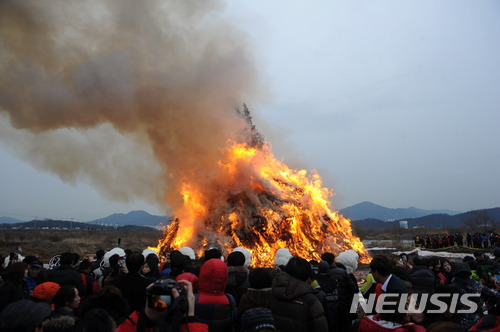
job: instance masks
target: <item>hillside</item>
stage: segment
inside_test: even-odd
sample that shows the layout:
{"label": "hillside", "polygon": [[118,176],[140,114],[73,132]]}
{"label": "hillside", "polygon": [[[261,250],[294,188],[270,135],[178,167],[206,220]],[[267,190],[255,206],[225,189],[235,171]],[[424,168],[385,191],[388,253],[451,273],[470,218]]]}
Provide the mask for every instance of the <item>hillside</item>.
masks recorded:
{"label": "hillside", "polygon": [[455,227],[459,227],[463,225],[465,220],[477,218],[477,226],[480,226],[480,219],[482,215],[486,215],[493,221],[500,223],[500,208],[492,208],[490,209],[476,210],[454,215],[442,214],[433,214],[416,218],[404,218],[390,222],[374,218],[370,218],[359,220],[353,220],[353,226],[360,227],[366,229],[370,228],[375,229],[387,229],[399,226],[399,220],[407,220],[409,228],[415,228],[419,227],[432,228]]}
{"label": "hillside", "polygon": [[159,225],[164,225],[170,223],[169,218],[165,216],[160,216],[152,215],[142,210],[137,210],[135,211],[130,211],[129,213],[125,214],[120,213],[111,215],[104,218],[97,219],[89,222],[90,224],[109,225],[115,225],[122,226],[127,225],[146,226],[150,226],[155,227]]}
{"label": "hillside", "polygon": [[0,217],[0,224],[9,224],[20,223],[24,221],[20,220],[14,218],[3,216],[4,217]]}
{"label": "hillside", "polygon": [[1,217],[0,228],[7,229],[7,228],[30,229],[116,229],[136,229],[159,228],[170,223],[170,220],[165,216],[156,216],[141,210],[139,211],[132,211],[126,214],[115,214],[88,222],[80,222],[65,220],[57,220],[49,219],[26,221],[21,221],[13,218],[5,217]]}
{"label": "hillside", "polygon": [[426,210],[413,207],[405,208],[389,208],[365,201],[340,210],[340,214],[352,220],[360,220],[373,218],[384,221],[405,219],[410,218],[417,218],[434,214],[442,214],[455,215],[460,213],[460,212],[448,210]]}
{"label": "hillside", "polygon": [[150,226],[128,225],[106,225],[94,224],[62,220],[45,219],[43,220],[34,220],[26,222],[18,222],[10,224],[8,223],[4,223],[0,224],[0,229],[39,229],[43,230],[47,229],[54,230],[150,230],[154,228]]}

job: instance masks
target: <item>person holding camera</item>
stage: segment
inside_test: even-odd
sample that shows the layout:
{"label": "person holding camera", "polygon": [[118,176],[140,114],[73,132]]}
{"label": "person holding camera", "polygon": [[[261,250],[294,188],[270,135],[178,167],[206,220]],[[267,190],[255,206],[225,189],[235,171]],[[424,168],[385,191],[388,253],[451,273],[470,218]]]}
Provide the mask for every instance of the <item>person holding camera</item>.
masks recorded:
{"label": "person holding camera", "polygon": [[180,280],[177,282],[172,279],[159,279],[147,288],[147,298],[145,307],[143,311],[134,311],[114,332],[148,332],[159,331],[202,332],[208,332],[208,325],[203,323],[197,322],[194,314],[195,310],[195,298],[192,284],[186,280]]}
{"label": "person holding camera", "polygon": [[143,309],[146,302],[146,289],[152,282],[150,279],[146,278],[139,273],[144,263],[144,256],[139,252],[133,252],[126,256],[125,263],[127,269],[127,273],[122,273],[116,278],[110,281],[110,285],[117,287],[122,292],[123,296],[129,304],[132,311],[139,311]]}

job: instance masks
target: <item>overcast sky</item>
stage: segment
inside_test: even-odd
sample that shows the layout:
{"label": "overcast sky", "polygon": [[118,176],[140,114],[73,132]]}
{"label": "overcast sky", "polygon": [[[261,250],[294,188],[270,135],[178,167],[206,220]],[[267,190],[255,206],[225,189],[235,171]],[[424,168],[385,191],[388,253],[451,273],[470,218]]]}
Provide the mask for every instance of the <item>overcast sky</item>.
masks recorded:
{"label": "overcast sky", "polygon": [[[327,187],[334,189],[336,195],[332,200],[335,210],[365,201],[393,208],[413,206],[424,209],[446,209],[462,211],[500,206],[500,129],[500,3],[496,1],[286,1],[229,1],[223,15],[249,34],[252,42],[248,50],[255,55],[264,89],[270,93],[264,102],[247,101],[258,127],[273,147],[274,154],[293,168],[317,169]],[[0,215],[21,219],[40,218],[64,218],[85,221],[137,209],[145,210],[153,214],[165,214],[165,208],[138,201],[127,204],[108,201],[86,183],[66,184],[53,174],[39,172],[27,162],[16,158],[8,146],[0,143]]]}

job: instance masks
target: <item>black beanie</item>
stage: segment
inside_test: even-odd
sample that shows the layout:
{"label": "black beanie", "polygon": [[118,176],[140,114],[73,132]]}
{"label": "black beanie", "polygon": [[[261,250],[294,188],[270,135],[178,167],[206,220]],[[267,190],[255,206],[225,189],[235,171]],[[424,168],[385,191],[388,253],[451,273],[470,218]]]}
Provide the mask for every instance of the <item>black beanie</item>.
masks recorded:
{"label": "black beanie", "polygon": [[276,330],[274,319],[271,310],[267,308],[260,307],[256,307],[245,311],[242,316],[241,321],[244,332],[254,332],[263,329],[269,329]]}
{"label": "black beanie", "polygon": [[186,257],[179,251],[175,250],[170,253],[170,267],[173,269],[183,269],[186,263]]}
{"label": "black beanie", "polygon": [[205,252],[205,261],[207,261],[210,259],[221,259],[222,255],[222,252],[218,249],[216,248],[212,248],[206,251]]}
{"label": "black beanie", "polygon": [[243,266],[245,262],[245,256],[242,252],[236,251],[228,255],[227,261],[227,265],[230,266]]}

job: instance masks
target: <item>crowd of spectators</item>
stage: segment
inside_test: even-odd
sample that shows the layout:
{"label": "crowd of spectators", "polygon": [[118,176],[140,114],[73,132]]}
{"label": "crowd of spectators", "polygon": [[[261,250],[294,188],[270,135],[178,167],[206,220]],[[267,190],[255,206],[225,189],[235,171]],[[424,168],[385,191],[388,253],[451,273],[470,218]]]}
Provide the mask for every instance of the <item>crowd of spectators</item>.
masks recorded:
{"label": "crowd of spectators", "polygon": [[[319,261],[293,256],[284,248],[277,251],[272,268],[251,266],[251,253],[243,248],[236,248],[226,256],[217,248],[209,248],[199,259],[191,248],[185,247],[170,253],[162,261],[152,249],[136,252],[115,248],[108,251],[98,250],[93,260],[81,259],[78,254],[66,252],[56,256],[49,264],[44,264],[34,255],[23,257],[19,251],[0,259],[0,331],[32,332],[71,331],[121,332],[136,331],[248,331],[252,332],[287,331],[367,331],[495,331],[500,330],[500,296],[497,276],[500,272],[500,248],[495,248],[491,259],[486,252],[479,251],[458,261],[452,261],[438,257],[410,256],[404,253],[396,258],[379,255],[372,258],[368,272],[359,288],[354,273],[358,267],[358,255],[352,250],[339,253],[323,252]],[[386,302],[385,297],[396,294],[396,302]],[[442,297],[442,302],[431,300],[435,293]],[[461,298],[472,295],[468,301]]]}
{"label": "crowd of spectators", "polygon": [[[477,251],[472,255],[454,261],[436,256],[427,257],[419,256],[414,256],[410,263],[406,254],[402,253],[398,259],[390,259],[385,256],[375,256],[370,264],[370,271],[360,289],[363,295],[368,299],[370,294],[374,294],[377,304],[379,296],[385,293],[396,294],[403,299],[405,294],[411,294],[416,304],[412,311],[407,303],[403,308],[399,307],[388,313],[380,312],[372,312],[364,317],[359,328],[362,331],[391,331],[399,327],[401,331],[500,331],[500,285],[498,281],[500,268],[500,248],[495,248],[492,253],[494,257],[490,258],[487,252]],[[438,296],[441,300],[432,300],[432,296]]]}
{"label": "crowd of spectators", "polygon": [[500,235],[496,233],[492,232],[488,234],[479,232],[473,233],[466,233],[465,238],[464,235],[458,232],[454,233],[450,233],[425,235],[424,236],[416,235],[414,238],[414,242],[417,247],[422,247],[428,249],[440,249],[455,246],[462,246],[479,249],[492,249],[500,245]]}

